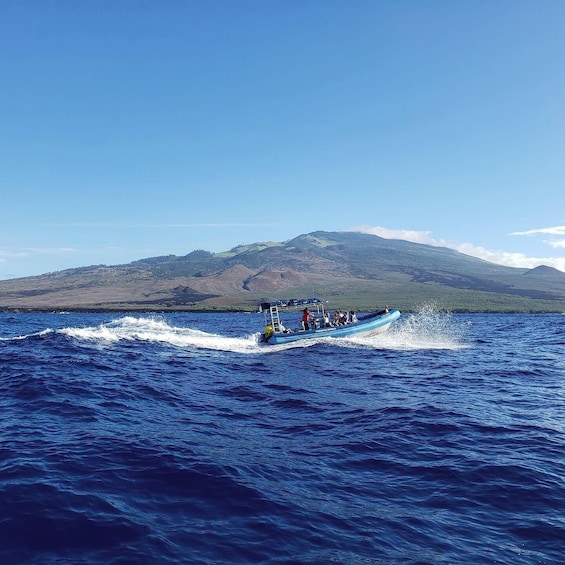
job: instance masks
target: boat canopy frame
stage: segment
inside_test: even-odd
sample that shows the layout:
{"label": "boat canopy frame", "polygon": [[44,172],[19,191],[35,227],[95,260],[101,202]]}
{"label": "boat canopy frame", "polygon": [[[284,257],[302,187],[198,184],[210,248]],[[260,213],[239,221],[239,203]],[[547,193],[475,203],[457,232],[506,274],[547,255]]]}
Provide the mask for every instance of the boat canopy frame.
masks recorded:
{"label": "boat canopy frame", "polygon": [[282,308],[287,312],[297,312],[302,309],[308,308],[315,318],[315,323],[321,327],[325,313],[325,308],[323,302],[317,298],[310,298],[306,299],[300,299],[280,300],[268,302],[262,302],[259,307],[259,311],[264,314],[266,330],[270,327],[271,333],[280,334],[284,332],[281,329],[281,325],[280,314]]}

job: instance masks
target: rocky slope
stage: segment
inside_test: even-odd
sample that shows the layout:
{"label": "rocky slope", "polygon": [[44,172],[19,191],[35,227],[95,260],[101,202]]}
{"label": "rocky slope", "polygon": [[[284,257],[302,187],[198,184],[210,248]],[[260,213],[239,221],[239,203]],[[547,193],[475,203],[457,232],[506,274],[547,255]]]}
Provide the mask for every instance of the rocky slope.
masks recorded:
{"label": "rocky slope", "polygon": [[442,308],[467,311],[565,311],[565,273],[545,266],[530,270],[505,267],[467,256],[452,250],[349,232],[312,232],[282,243],[262,242],[215,254],[199,250],[183,256],[168,256],[143,259],[126,265],[108,266],[101,265],[67,270],[33,277],[0,281],[0,310],[175,310],[254,309],[260,301],[282,298],[318,296],[342,308],[371,309],[387,304],[406,310],[416,309],[423,303],[432,301]]}

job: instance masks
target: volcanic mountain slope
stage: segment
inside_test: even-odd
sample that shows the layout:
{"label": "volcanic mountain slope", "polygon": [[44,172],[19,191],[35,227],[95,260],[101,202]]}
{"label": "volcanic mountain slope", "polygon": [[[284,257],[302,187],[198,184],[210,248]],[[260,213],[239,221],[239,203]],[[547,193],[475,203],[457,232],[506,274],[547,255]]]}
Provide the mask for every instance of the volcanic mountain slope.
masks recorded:
{"label": "volcanic mountain slope", "polygon": [[236,247],[229,251],[215,254],[200,250],[181,256],[166,256],[144,259],[124,265],[110,266],[101,265],[67,270],[33,277],[0,281],[0,310],[230,310],[253,310],[260,301],[283,298],[318,296],[329,301],[331,307],[353,308],[358,310],[378,308],[386,304],[406,310],[416,309],[424,303],[432,301],[442,308],[465,311],[565,311],[565,273],[544,266],[529,270],[505,267],[464,255],[453,250],[350,232],[312,232],[281,243],[265,242]]}

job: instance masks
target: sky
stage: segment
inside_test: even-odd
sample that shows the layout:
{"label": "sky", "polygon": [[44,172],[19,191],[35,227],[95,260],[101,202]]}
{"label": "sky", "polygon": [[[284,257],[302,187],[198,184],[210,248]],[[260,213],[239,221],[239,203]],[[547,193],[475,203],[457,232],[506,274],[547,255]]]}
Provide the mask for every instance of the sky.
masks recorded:
{"label": "sky", "polygon": [[283,0],[0,0],[0,279],[23,277],[96,264],[114,265],[161,255],[184,255],[198,248],[217,253],[242,244],[265,241],[281,242],[312,231],[355,231],[451,248],[503,265],[532,268],[543,263],[565,271],[565,2],[558,0]]}

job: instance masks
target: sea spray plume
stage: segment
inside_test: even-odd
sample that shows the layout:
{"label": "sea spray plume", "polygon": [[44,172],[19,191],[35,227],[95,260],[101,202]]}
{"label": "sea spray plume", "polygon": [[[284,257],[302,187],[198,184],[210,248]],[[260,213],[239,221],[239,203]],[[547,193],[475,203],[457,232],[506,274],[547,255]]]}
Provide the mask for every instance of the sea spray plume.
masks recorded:
{"label": "sea spray plume", "polygon": [[464,343],[464,326],[454,318],[450,312],[440,310],[435,302],[422,304],[416,312],[404,315],[387,333],[377,337],[374,341],[375,345],[382,348],[399,349],[460,349],[470,347]]}

